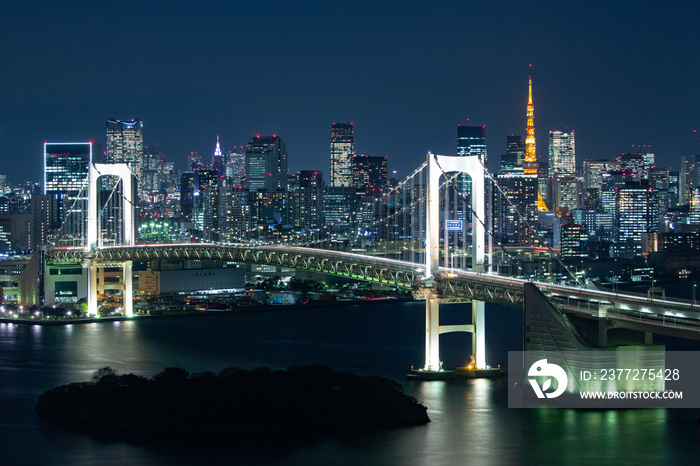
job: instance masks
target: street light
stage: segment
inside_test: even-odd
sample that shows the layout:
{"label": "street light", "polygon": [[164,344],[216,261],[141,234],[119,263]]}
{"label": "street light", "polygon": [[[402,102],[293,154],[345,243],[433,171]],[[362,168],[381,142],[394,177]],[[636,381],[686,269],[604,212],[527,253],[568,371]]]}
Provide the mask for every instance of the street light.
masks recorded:
{"label": "street light", "polygon": [[695,282],[693,282],[692,293],[692,297],[694,305],[696,304],[696,291],[697,283]]}

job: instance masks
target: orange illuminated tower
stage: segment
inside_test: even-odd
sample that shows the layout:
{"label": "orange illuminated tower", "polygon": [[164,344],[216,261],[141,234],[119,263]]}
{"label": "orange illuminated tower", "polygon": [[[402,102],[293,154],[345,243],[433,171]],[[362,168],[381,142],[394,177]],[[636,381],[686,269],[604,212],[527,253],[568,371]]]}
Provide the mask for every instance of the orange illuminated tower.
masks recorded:
{"label": "orange illuminated tower", "polygon": [[527,109],[527,121],[525,147],[524,162],[523,166],[525,174],[536,174],[538,166],[536,154],[536,145],[534,121],[534,108],[532,94],[532,79],[531,66],[530,64],[529,83],[529,91]]}
{"label": "orange illuminated tower", "polygon": [[[534,107],[532,95],[532,79],[531,66],[530,64],[529,81],[529,89],[527,109],[527,121],[525,147],[525,151],[523,165],[524,174],[537,177],[538,165],[536,151],[536,145],[534,121]],[[538,212],[549,212],[540,190],[538,188]]]}

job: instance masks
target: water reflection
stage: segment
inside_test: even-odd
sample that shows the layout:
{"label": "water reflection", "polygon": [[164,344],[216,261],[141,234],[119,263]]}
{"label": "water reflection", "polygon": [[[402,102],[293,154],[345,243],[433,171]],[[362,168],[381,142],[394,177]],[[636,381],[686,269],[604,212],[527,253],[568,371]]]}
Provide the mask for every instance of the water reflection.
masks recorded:
{"label": "water reflection", "polygon": [[649,463],[663,464],[668,447],[668,435],[665,409],[616,410],[612,411],[544,408],[521,410],[525,416],[524,442],[532,446],[529,459],[534,462],[552,462],[563,464],[598,462],[605,464],[619,464],[628,461],[631,456],[638,457],[642,450]]}
{"label": "water reflection", "polygon": [[[430,382],[404,381],[402,368],[422,358],[424,324],[421,303],[391,308],[321,310],[153,320],[47,327],[37,331],[25,326],[0,325],[0,430],[13,433],[8,442],[14,446],[11,453],[3,452],[3,461],[9,464],[27,461],[26,452],[31,450],[40,464],[94,464],[97,458],[111,457],[115,464],[139,459],[148,464],[226,463],[235,458],[246,464],[577,464],[596,461],[600,464],[694,462],[699,458],[697,411],[633,410],[605,411],[507,408],[506,379],[485,379]],[[108,436],[98,438],[51,424],[38,422],[32,409],[40,392],[59,384],[88,379],[94,370],[109,365],[124,373],[132,372],[150,376],[168,366],[181,366],[191,371],[218,370],[231,365],[249,368],[264,365],[277,368],[312,362],[329,363],[338,369],[390,376],[404,384],[406,391],[427,406],[431,422],[425,426],[313,437],[277,442],[228,442],[163,444],[147,440],[125,441]],[[489,337],[496,355],[513,346],[511,330]],[[513,315],[508,309],[496,317],[505,321]]]}

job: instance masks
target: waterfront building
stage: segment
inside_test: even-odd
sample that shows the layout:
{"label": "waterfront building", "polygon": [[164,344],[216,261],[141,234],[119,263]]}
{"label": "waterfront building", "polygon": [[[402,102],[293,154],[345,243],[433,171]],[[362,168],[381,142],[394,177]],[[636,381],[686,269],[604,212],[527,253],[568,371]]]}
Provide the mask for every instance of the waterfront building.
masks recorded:
{"label": "waterfront building", "polygon": [[52,195],[33,193],[31,196],[31,224],[30,247],[32,251],[41,245],[48,244],[50,234],[56,229],[60,227],[59,216],[58,201],[56,196]]}
{"label": "waterfront building", "polygon": [[54,196],[57,200],[59,215],[58,222],[62,223],[68,218],[68,223],[64,229],[62,245],[82,245],[87,221],[87,200],[88,196],[87,179],[89,172],[89,166],[92,161],[93,153],[93,142],[83,142],[81,143],[44,143],[44,194]]}

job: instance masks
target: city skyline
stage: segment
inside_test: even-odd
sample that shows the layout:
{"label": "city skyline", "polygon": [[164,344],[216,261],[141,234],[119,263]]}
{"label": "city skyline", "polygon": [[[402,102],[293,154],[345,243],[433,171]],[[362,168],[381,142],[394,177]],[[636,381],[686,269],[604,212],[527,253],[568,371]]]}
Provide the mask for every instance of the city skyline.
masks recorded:
{"label": "city skyline", "polygon": [[[561,11],[552,1],[503,8],[488,5],[399,3],[312,4],[304,7],[275,2],[258,5],[170,5],[151,1],[134,13],[86,3],[51,5],[11,4],[3,18],[0,38],[5,46],[0,52],[6,71],[0,79],[0,156],[9,180],[40,179],[44,141],[104,141],[104,122],[111,117],[143,120],[145,145],[158,145],[163,154],[182,168],[188,153],[211,154],[216,134],[221,136],[222,149],[241,145],[257,134],[279,134],[287,143],[290,171],[315,168],[328,173],[328,127],[335,121],[355,121],[356,152],[389,158],[390,169],[417,166],[428,152],[455,154],[454,126],[469,117],[471,124],[487,126],[490,169],[496,171],[509,134],[525,135],[528,64],[532,64],[539,140],[551,130],[569,128],[578,132],[577,160],[609,158],[632,150],[632,145],[650,145],[659,165],[679,167],[680,157],[700,153],[700,146],[691,131],[700,127],[697,49],[700,33],[691,21],[698,4],[672,10],[641,3],[630,9],[623,5],[572,5]],[[546,156],[547,149],[541,142],[537,155]],[[266,34],[254,33],[261,26]]]}

